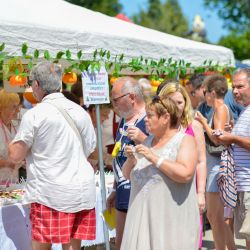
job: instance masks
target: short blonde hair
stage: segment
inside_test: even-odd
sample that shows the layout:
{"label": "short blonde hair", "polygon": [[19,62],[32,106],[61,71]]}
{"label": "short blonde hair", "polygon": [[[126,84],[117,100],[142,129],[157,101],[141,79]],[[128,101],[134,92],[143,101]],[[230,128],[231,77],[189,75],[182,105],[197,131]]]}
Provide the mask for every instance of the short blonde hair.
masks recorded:
{"label": "short blonde hair", "polygon": [[146,109],[149,110],[153,110],[157,113],[158,117],[162,116],[167,113],[169,113],[170,117],[170,126],[171,128],[176,126],[178,119],[179,111],[178,107],[176,103],[171,97],[167,96],[161,96],[160,100],[156,100],[153,98],[149,100],[146,104]]}
{"label": "short blonde hair", "polygon": [[193,112],[190,99],[185,89],[181,84],[172,82],[174,83],[169,83],[165,86],[164,87],[159,94],[161,96],[169,96],[178,92],[179,92],[183,95],[185,102],[185,106],[181,119],[181,125],[186,128],[189,127],[193,120]]}
{"label": "short blonde hair", "polygon": [[20,103],[20,99],[17,93],[5,93],[3,89],[0,92],[0,107],[5,108],[10,105],[18,103],[18,104]]}

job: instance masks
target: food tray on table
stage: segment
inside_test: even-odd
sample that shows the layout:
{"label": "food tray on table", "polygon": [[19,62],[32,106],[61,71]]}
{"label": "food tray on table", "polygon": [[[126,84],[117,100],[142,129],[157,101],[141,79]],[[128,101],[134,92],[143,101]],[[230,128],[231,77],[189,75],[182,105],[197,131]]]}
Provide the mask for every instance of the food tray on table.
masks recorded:
{"label": "food tray on table", "polygon": [[14,204],[20,202],[22,202],[23,198],[23,196],[25,192],[24,190],[15,190],[11,191],[0,191],[0,206]]}

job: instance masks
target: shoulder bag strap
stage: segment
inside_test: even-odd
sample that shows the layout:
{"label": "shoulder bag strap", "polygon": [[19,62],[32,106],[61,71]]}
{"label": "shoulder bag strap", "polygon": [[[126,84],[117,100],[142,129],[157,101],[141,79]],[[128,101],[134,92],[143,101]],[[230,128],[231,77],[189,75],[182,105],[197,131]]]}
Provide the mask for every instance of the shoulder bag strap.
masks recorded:
{"label": "shoulder bag strap", "polygon": [[65,118],[76,134],[80,142],[82,149],[83,149],[82,141],[79,131],[76,126],[73,120],[69,115],[57,102],[50,99],[47,99],[41,102],[45,103],[49,103],[56,107],[62,114]]}

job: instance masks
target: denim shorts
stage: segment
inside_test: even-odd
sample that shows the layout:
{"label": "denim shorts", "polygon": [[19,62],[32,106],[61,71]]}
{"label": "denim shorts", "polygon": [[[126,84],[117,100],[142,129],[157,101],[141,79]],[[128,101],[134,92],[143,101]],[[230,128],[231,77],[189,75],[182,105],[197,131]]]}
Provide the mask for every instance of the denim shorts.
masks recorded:
{"label": "denim shorts", "polygon": [[206,191],[209,192],[219,192],[219,188],[217,183],[217,179],[219,174],[220,162],[220,157],[211,156],[211,155],[206,152],[207,160],[207,176]]}

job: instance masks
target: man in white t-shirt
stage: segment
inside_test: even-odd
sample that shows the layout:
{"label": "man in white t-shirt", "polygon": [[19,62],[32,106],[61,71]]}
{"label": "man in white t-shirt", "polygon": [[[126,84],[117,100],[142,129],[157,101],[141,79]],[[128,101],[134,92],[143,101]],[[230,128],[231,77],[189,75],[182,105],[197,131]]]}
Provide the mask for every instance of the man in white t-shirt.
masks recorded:
{"label": "man in white t-shirt", "polygon": [[237,239],[246,239],[246,249],[250,250],[250,237],[249,239],[239,234],[239,231],[244,221],[246,215],[250,206],[250,68],[240,68],[234,72],[232,79],[233,96],[236,103],[245,106],[239,117],[236,123],[232,129],[232,124],[228,127],[231,129],[231,133],[223,131],[223,135],[219,136],[214,136],[215,140],[220,144],[226,145],[233,144],[234,154],[234,158],[236,170],[237,199],[237,204],[234,210],[234,222],[235,234]]}
{"label": "man in white t-shirt", "polygon": [[[87,159],[90,154],[94,151],[96,144],[96,135],[90,118],[86,111],[75,103],[65,98],[63,94],[59,92],[61,87],[62,75],[62,69],[58,66],[50,62],[43,62],[36,65],[32,70],[30,74],[32,82],[33,95],[40,103],[35,107],[25,113],[22,119],[18,132],[9,147],[9,155],[11,160],[16,163],[21,161],[26,157],[27,165],[27,181],[25,194],[23,204],[31,204],[30,218],[31,222],[31,250],[43,250],[51,249],[52,243],[61,243],[63,246],[63,250],[75,249],[80,250],[81,246],[81,240],[94,240],[96,232],[95,205],[95,190],[94,171]],[[75,124],[76,129],[74,130],[59,109],[47,101],[55,103],[65,111]],[[80,136],[77,136],[78,129]]]}

